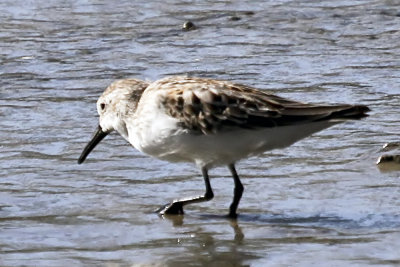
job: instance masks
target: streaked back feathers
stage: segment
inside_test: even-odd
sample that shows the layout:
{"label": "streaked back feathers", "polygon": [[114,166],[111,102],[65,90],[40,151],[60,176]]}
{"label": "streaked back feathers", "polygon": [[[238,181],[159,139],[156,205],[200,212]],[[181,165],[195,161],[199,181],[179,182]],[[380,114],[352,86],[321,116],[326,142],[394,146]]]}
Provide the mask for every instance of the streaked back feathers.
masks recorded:
{"label": "streaked back feathers", "polygon": [[159,80],[151,84],[146,91],[156,90],[163,91],[162,103],[167,114],[179,120],[183,126],[191,130],[200,132],[204,134],[211,134],[223,130],[229,130],[235,128],[254,128],[293,125],[317,121],[337,119],[358,119],[367,116],[368,107],[361,105],[314,105],[290,100],[264,92],[248,86],[222,81],[200,78],[174,76]]}

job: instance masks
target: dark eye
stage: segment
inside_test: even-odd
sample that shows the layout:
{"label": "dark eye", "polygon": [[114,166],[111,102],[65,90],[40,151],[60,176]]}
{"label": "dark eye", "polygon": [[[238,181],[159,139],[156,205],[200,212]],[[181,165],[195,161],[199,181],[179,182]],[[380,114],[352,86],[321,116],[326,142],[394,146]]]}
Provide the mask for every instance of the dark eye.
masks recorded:
{"label": "dark eye", "polygon": [[105,103],[101,103],[100,106],[101,110],[104,110],[105,108]]}

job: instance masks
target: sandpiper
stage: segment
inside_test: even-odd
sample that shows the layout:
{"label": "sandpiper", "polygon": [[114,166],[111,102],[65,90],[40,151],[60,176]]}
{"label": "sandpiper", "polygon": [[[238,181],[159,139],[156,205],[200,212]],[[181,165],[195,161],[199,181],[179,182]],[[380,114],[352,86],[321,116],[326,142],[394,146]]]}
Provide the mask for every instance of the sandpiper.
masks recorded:
{"label": "sandpiper", "polygon": [[258,155],[269,150],[286,147],[314,133],[343,121],[366,117],[369,107],[362,105],[315,105],[289,100],[245,85],[224,81],[201,78],[172,76],[149,83],[134,79],[119,80],[111,84],[100,97],[97,102],[97,109],[100,116],[98,130],[84,149],[78,161],[80,165],[91,151],[106,135],[115,130],[140,151],[154,157],[172,162],[193,162],[200,168],[205,182],[206,191],[204,195],[187,199],[177,199],[159,209],[159,214],[183,214],[183,205],[210,200],[214,195],[209,181],[208,170],[213,167],[227,165],[234,179],[234,196],[229,211],[229,217],[237,218],[237,208],[243,192],[243,187],[235,168],[235,163],[242,159]]}

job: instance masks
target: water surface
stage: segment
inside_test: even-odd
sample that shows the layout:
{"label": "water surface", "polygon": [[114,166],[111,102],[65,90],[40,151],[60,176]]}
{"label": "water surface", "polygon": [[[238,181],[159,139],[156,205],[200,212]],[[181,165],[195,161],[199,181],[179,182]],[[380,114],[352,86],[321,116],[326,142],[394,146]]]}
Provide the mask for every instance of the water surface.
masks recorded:
{"label": "water surface", "polygon": [[[400,51],[400,4],[395,1],[362,0],[356,1],[219,1],[122,1],[106,3],[102,1],[5,1],[0,2],[0,173],[0,266],[134,266],[141,265],[164,266],[400,266],[400,172],[380,172],[374,164],[384,143],[399,141],[400,65],[398,58]],[[174,198],[202,194],[204,189],[200,171],[190,164],[171,164],[147,157],[134,150],[119,135],[110,135],[100,144],[83,165],[77,165],[76,160],[97,125],[95,101],[107,85],[115,79],[130,77],[153,80],[172,74],[184,74],[230,80],[250,85],[301,101],[320,103],[330,102],[362,103],[371,106],[371,116],[365,120],[342,124],[321,132],[286,149],[274,151],[236,164],[246,190],[239,208],[240,215],[236,223],[224,218],[232,198],[233,182],[226,167],[210,170],[215,197],[211,202],[187,207],[185,215],[161,218],[152,212]],[[181,31],[181,24],[192,20],[198,28],[192,31]]]}

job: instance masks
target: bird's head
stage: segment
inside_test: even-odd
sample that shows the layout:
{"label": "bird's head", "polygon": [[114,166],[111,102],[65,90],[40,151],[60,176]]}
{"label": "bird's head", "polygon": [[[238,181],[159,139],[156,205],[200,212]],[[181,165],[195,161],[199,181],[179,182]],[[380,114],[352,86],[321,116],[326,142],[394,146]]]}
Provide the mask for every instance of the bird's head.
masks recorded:
{"label": "bird's head", "polygon": [[124,79],[113,82],[110,86],[108,86],[104,92],[99,98],[97,102],[97,109],[99,116],[99,125],[94,135],[89,143],[87,144],[78,160],[79,164],[83,163],[87,156],[104,137],[114,130],[118,131],[123,137],[128,138],[128,134],[124,118],[128,115],[134,113],[136,109],[141,96],[143,92],[149,84],[147,82],[135,79]]}

